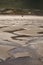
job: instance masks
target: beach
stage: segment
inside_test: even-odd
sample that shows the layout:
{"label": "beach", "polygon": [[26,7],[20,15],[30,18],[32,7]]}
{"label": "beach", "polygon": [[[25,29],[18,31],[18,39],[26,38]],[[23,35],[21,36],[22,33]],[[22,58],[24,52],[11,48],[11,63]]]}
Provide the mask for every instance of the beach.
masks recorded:
{"label": "beach", "polygon": [[[17,48],[16,50],[17,50],[17,56],[16,57],[19,57],[20,56],[22,57],[22,55],[25,56],[35,57],[36,58],[37,57],[37,58],[40,58],[43,57],[43,16],[31,16],[31,15],[23,15],[22,17],[21,15],[12,15],[12,16],[11,15],[0,15],[0,58],[1,58],[5,60],[7,58],[12,56],[15,57],[16,54],[14,53],[15,52],[15,50],[13,50],[13,53],[12,50],[13,48]],[[18,48],[21,47],[20,49],[22,49],[22,46],[24,51],[21,51],[24,52],[24,54],[22,54],[19,50],[17,50]],[[29,49],[29,50],[27,50],[27,52],[26,52],[26,50],[24,50],[24,47],[25,47],[25,49]],[[26,52],[26,55],[25,55],[25,52]],[[33,51],[31,52],[31,51]],[[27,53],[28,52],[28,54]],[[21,53],[21,54],[20,54]],[[18,54],[19,54],[19,55]]]}

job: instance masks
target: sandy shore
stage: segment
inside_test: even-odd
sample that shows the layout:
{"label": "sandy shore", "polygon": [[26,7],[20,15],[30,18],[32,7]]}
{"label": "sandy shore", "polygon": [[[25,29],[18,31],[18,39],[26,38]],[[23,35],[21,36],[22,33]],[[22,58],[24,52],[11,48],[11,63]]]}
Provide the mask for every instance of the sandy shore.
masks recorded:
{"label": "sandy shore", "polygon": [[[29,47],[30,46],[31,51],[35,50],[38,55],[42,57],[43,55],[43,16],[22,16],[24,17],[20,16],[12,16],[8,15],[10,16],[7,15],[3,16],[5,15],[1,15],[0,18],[0,58],[4,58],[4,59],[10,56],[8,53],[8,51],[14,48],[18,48],[19,46],[23,47],[26,46],[24,47],[28,46]],[[11,52],[10,54],[12,54]],[[31,48],[32,48],[32,49],[31,50]],[[28,52],[29,52],[29,51],[28,50]],[[24,52],[24,54],[25,54],[25,53]],[[13,55],[14,57],[14,54]]]}

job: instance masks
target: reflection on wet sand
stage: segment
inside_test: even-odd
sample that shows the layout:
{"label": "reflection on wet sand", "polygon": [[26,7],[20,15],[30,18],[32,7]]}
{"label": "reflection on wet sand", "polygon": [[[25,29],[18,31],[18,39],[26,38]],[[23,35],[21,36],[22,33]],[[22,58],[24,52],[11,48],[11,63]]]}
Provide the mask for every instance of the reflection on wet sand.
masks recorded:
{"label": "reflection on wet sand", "polygon": [[1,63],[0,64],[1,65],[7,65],[5,64],[10,65],[25,65],[23,64],[28,65],[28,64],[31,65],[43,65],[43,63],[40,62],[40,60],[27,56],[26,57],[22,57],[18,58],[14,59],[16,58],[11,58],[5,59],[7,60]]}

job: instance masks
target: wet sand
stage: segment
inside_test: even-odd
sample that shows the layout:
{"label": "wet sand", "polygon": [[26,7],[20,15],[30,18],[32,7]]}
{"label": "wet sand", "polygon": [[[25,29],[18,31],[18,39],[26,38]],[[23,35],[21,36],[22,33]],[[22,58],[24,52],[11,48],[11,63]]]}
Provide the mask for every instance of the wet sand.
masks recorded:
{"label": "wet sand", "polygon": [[[32,63],[34,64],[32,65],[43,65],[43,63],[41,62],[43,60],[41,59],[41,61],[39,59],[42,58],[43,56],[43,16],[22,16],[24,17],[20,16],[12,16],[8,15],[10,16],[7,15],[3,16],[5,15],[1,15],[0,18],[0,58],[4,59],[4,60],[9,57],[16,57],[14,56],[19,57],[20,57],[24,56],[22,57],[26,56],[30,56],[31,60],[33,58],[37,59],[35,61],[35,63],[38,62],[37,63],[39,64],[35,64],[34,63],[33,61]],[[26,60],[24,62],[26,61],[26,65],[28,64],[27,60],[29,61],[29,59]],[[17,53],[14,53],[12,52],[16,52],[17,51]],[[20,52],[21,50],[22,52],[23,53]],[[28,50],[27,52],[25,51]],[[25,46],[25,50],[24,48]],[[18,57],[17,59],[19,59]],[[15,50],[16,48],[16,51]]]}

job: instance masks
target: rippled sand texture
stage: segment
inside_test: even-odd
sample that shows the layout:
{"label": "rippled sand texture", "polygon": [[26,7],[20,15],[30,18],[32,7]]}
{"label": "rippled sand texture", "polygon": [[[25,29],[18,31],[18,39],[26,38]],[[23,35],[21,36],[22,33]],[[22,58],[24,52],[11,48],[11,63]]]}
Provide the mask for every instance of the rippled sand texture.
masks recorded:
{"label": "rippled sand texture", "polygon": [[24,17],[20,16],[12,16],[4,15],[6,16],[2,15],[0,17],[0,58],[3,58],[4,59],[10,56],[17,57],[19,57],[24,56],[22,57],[27,56],[29,56],[33,58],[33,57],[39,59],[41,59],[42,63],[43,61],[43,15],[42,17],[40,16],[22,16]]}

